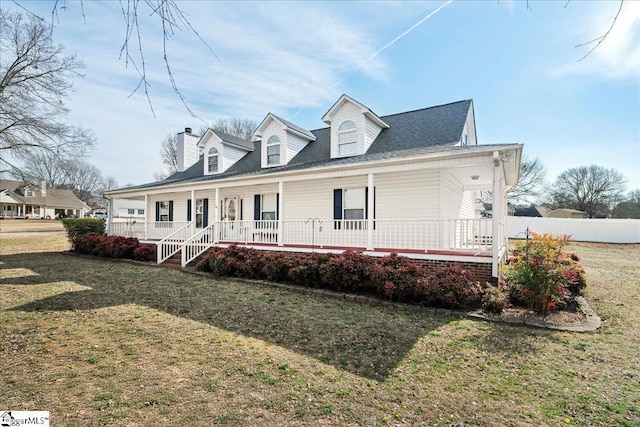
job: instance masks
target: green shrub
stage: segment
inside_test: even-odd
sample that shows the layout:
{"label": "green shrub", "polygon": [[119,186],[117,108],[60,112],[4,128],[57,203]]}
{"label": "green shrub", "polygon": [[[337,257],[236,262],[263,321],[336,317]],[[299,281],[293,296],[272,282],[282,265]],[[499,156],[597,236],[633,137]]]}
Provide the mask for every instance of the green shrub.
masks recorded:
{"label": "green shrub", "polygon": [[75,237],[92,233],[105,234],[105,221],[98,218],[64,218],[62,221],[66,230],[67,236],[70,241],[73,241]]}
{"label": "green shrub", "polygon": [[483,310],[490,313],[499,314],[503,312],[507,305],[508,297],[506,293],[498,286],[487,286],[482,297],[482,306]]}
{"label": "green shrub", "polygon": [[463,268],[461,265],[447,265],[435,268],[434,274],[430,276],[423,289],[425,300],[428,305],[440,307],[453,308],[468,308],[480,306],[484,288],[482,284],[473,281],[473,277],[470,271]]}
{"label": "green shrub", "polygon": [[571,296],[580,293],[586,286],[585,274],[576,257],[561,251],[567,243],[570,236],[560,236],[532,233],[532,238],[517,244],[512,256],[502,272],[502,278],[508,287],[508,291],[511,302],[517,305],[523,305],[546,316],[548,310],[562,307]]}
{"label": "green shrub", "polygon": [[420,264],[408,258],[392,253],[391,255],[380,258],[376,260],[371,270],[371,279],[373,284],[379,295],[394,300],[405,302],[415,302],[422,299],[423,293],[421,289],[420,283],[426,283],[426,272]]}

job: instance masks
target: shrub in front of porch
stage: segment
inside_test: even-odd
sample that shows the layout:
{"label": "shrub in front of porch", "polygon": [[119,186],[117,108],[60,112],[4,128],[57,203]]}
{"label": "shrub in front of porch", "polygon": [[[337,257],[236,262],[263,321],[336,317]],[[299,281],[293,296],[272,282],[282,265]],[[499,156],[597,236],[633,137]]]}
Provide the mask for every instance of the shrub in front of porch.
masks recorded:
{"label": "shrub in front of porch", "polygon": [[156,246],[142,246],[136,238],[127,238],[119,236],[108,236],[98,233],[90,233],[74,237],[72,241],[72,248],[78,253],[117,259],[133,259],[141,261],[154,261],[156,258]]}
{"label": "shrub in front of porch", "polygon": [[62,222],[67,234],[68,239],[72,242],[75,237],[92,233],[105,234],[105,221],[98,218],[64,218]]}
{"label": "shrub in front of porch", "polygon": [[445,266],[427,270],[411,259],[394,254],[380,258],[370,257],[360,253],[347,251],[341,254],[298,253],[262,251],[233,245],[226,248],[211,248],[203,257],[196,268],[201,271],[209,272],[218,277],[223,276],[262,279],[279,282],[284,282],[306,287],[321,288],[343,292],[372,295],[401,302],[451,308],[468,308],[480,306],[484,287],[473,281],[470,272],[460,267]]}
{"label": "shrub in front of porch", "polygon": [[524,306],[544,315],[550,310],[564,307],[575,295],[579,295],[586,286],[585,272],[579,263],[577,256],[562,251],[568,242],[569,236],[561,236],[532,233],[532,238],[518,243],[507,265],[503,268],[502,278],[508,290],[510,301],[515,305]]}

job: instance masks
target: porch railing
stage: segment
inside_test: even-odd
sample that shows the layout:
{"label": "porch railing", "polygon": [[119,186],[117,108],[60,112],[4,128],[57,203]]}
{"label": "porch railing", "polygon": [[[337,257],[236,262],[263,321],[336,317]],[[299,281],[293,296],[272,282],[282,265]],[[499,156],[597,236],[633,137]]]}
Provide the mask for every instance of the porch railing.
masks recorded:
{"label": "porch railing", "polygon": [[183,243],[181,255],[181,264],[183,268],[204,252],[216,242],[215,234],[216,236],[216,224],[215,223],[205,228],[200,230],[195,234],[189,238]]}
{"label": "porch railing", "polygon": [[185,241],[189,239],[193,234],[193,222],[189,222],[161,240],[157,244],[157,264],[160,264],[181,250]]}
{"label": "porch railing", "polygon": [[113,222],[109,224],[108,235],[116,235],[126,237],[134,237],[140,239],[145,239],[145,221],[134,221],[130,222]]}
{"label": "porch railing", "polygon": [[[211,246],[218,243],[262,244],[316,247],[319,248],[332,247],[366,249],[371,248],[379,250],[446,251],[482,253],[490,252],[492,245],[500,243],[493,241],[492,219],[389,219],[368,221],[364,220],[321,220],[317,219],[274,221],[269,220],[219,221],[201,230],[195,230],[191,222],[146,222],[146,235],[148,239],[160,238],[158,245],[158,261],[163,261],[183,248],[182,264],[186,265]],[[145,223],[141,222],[136,224],[116,223],[110,224],[110,233],[141,238],[145,235]]]}

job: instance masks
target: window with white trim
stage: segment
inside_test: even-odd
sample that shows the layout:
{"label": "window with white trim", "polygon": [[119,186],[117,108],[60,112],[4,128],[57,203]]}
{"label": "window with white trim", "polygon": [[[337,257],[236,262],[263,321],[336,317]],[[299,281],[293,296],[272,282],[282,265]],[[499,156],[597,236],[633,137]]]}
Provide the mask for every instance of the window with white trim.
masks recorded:
{"label": "window with white trim", "polygon": [[273,135],[267,140],[266,149],[267,165],[280,165],[280,140],[277,135]]}
{"label": "window with white trim", "polygon": [[277,197],[275,193],[271,194],[265,194],[261,196],[260,217],[261,220],[268,220],[275,221],[277,218],[276,214],[277,210]]}
{"label": "window with white trim", "polygon": [[127,214],[130,215],[135,215],[135,209],[130,208],[128,209],[127,210]]}
{"label": "window with white trim", "polygon": [[24,193],[26,197],[32,197],[34,196],[34,192],[32,188],[26,187],[25,186]]}
{"label": "window with white trim", "polygon": [[169,218],[169,202],[167,201],[160,201],[158,202],[159,210],[159,221],[163,222],[171,220]]}
{"label": "window with white trim", "polygon": [[343,219],[348,220],[360,220],[365,219],[365,207],[366,203],[365,188],[356,188],[354,189],[343,189]]}
{"label": "window with white trim", "polygon": [[145,214],[145,210],[143,209],[139,209],[137,210],[138,214],[139,215],[143,215]]}
{"label": "window with white trim", "polygon": [[355,123],[351,120],[347,120],[340,125],[338,132],[338,154],[342,155],[357,154],[357,132]]}
{"label": "window with white trim", "polygon": [[218,150],[214,147],[209,150],[208,155],[208,173],[213,173],[218,172],[218,163],[219,165],[218,158],[219,160]]}

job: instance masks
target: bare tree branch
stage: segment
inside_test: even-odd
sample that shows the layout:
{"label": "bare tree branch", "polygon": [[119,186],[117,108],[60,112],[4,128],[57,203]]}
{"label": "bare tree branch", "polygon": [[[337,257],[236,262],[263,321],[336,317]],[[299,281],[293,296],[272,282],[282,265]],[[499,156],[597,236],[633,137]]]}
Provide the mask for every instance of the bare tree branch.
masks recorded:
{"label": "bare tree branch", "polygon": [[605,40],[613,28],[621,12],[623,6],[624,0],[620,0],[619,7],[615,16],[609,28],[603,35],[592,40],[575,46],[576,48],[591,44],[597,41],[597,42],[584,56],[580,58],[577,62],[581,62],[583,60],[592,53],[595,49],[599,47],[601,43]]}
{"label": "bare tree branch", "polygon": [[[0,57],[0,151],[9,153],[16,161],[36,148],[48,151],[59,156],[69,156],[84,152],[93,146],[95,138],[89,130],[80,127],[68,125],[64,121],[69,111],[64,102],[71,92],[73,78],[81,76],[82,63],[73,55],[64,55],[62,46],[55,46],[51,40],[50,27],[41,18],[31,17],[27,19],[19,12],[12,13],[0,8],[0,26],[3,30],[3,37],[0,37],[0,49],[3,53]],[[3,155],[3,164],[14,170],[17,166],[13,160],[7,160],[8,155]]]}

